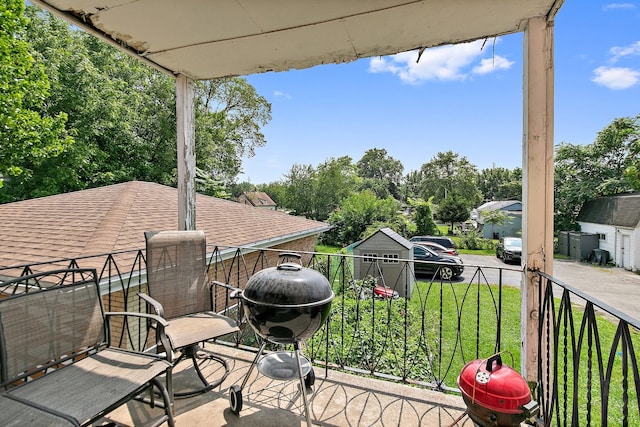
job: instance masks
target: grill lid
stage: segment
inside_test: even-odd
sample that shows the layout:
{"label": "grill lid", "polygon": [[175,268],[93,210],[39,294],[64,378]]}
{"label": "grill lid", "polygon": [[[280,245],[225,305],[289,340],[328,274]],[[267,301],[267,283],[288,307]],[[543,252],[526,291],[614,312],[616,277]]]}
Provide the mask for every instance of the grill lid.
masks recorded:
{"label": "grill lid", "polygon": [[[280,306],[298,306],[311,305],[331,301],[333,297],[333,292],[328,280],[319,271],[303,267],[299,263],[287,262],[274,267],[268,268],[255,273],[248,281],[243,293],[245,299],[258,304]],[[291,254],[284,254],[291,257]]]}
{"label": "grill lid", "polygon": [[525,379],[516,371],[503,363],[499,353],[486,360],[475,360],[468,363],[464,366],[458,379],[458,385],[463,394],[473,403],[496,412],[508,414],[518,414],[523,413],[523,407],[532,401],[531,392]]}

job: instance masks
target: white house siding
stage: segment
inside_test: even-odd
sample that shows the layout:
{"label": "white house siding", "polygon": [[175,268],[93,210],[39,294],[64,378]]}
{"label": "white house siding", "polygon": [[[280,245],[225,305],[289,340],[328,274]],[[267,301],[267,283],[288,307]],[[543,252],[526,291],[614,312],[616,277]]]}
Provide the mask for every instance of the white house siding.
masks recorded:
{"label": "white house siding", "polygon": [[610,225],[580,222],[582,232],[602,234],[606,237],[599,240],[599,248],[608,251],[610,259],[615,265],[632,271],[636,271],[640,270],[640,228],[635,228],[617,227]]}
{"label": "white house siding", "polygon": [[628,257],[629,264],[624,266],[627,269],[634,271],[640,270],[640,228],[636,228],[631,230],[625,230],[621,229],[621,235],[623,231],[624,233],[629,236]]}

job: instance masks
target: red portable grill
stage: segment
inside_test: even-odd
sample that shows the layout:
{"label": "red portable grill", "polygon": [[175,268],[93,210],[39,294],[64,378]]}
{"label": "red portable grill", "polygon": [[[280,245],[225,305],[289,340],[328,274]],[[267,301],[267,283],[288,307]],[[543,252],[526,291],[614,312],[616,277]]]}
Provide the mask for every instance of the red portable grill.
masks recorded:
{"label": "red portable grill", "polygon": [[475,424],[484,427],[495,427],[518,426],[525,420],[538,414],[539,404],[533,400],[527,382],[518,372],[506,365],[503,365],[500,353],[485,360],[475,360],[466,364],[463,368],[457,382],[467,408],[467,413]]}

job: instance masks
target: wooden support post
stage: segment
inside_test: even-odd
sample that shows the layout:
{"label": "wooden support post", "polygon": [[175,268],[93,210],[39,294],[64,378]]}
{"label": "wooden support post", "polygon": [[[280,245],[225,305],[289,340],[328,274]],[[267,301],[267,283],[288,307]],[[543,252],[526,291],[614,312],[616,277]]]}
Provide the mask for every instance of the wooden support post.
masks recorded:
{"label": "wooden support post", "polygon": [[178,201],[178,230],[196,230],[195,176],[195,133],[194,110],[194,81],[183,75],[178,75],[176,79],[176,103],[177,137]]}
{"label": "wooden support post", "polygon": [[533,273],[538,270],[552,275],[553,263],[553,230],[554,164],[553,119],[554,88],[553,81],[553,22],[541,17],[529,19],[524,35],[524,108],[523,164],[523,243],[525,266],[522,283],[521,318],[521,371],[530,384],[538,381],[537,365],[538,361],[539,293],[538,276]]}

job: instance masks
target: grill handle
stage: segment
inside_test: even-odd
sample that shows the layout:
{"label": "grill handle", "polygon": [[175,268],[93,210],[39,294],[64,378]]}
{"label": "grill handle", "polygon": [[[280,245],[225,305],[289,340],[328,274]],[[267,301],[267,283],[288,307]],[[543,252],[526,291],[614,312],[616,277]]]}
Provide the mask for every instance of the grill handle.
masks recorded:
{"label": "grill handle", "polygon": [[502,361],[501,354],[499,353],[490,357],[487,361],[486,367],[486,371],[491,372],[494,370],[493,366],[494,362],[495,362],[498,368],[502,367]]}
{"label": "grill handle", "polygon": [[277,266],[277,270],[297,271],[300,271],[302,268],[302,266],[298,264],[287,262],[288,263],[283,263]]}
{"label": "grill handle", "polygon": [[[291,264],[289,261],[292,259],[296,260],[300,266],[302,266],[301,255],[297,253],[289,252],[284,252],[278,255],[280,259],[278,267],[280,270],[280,266],[286,264],[286,263]],[[290,270],[292,269],[290,268],[286,268]]]}

